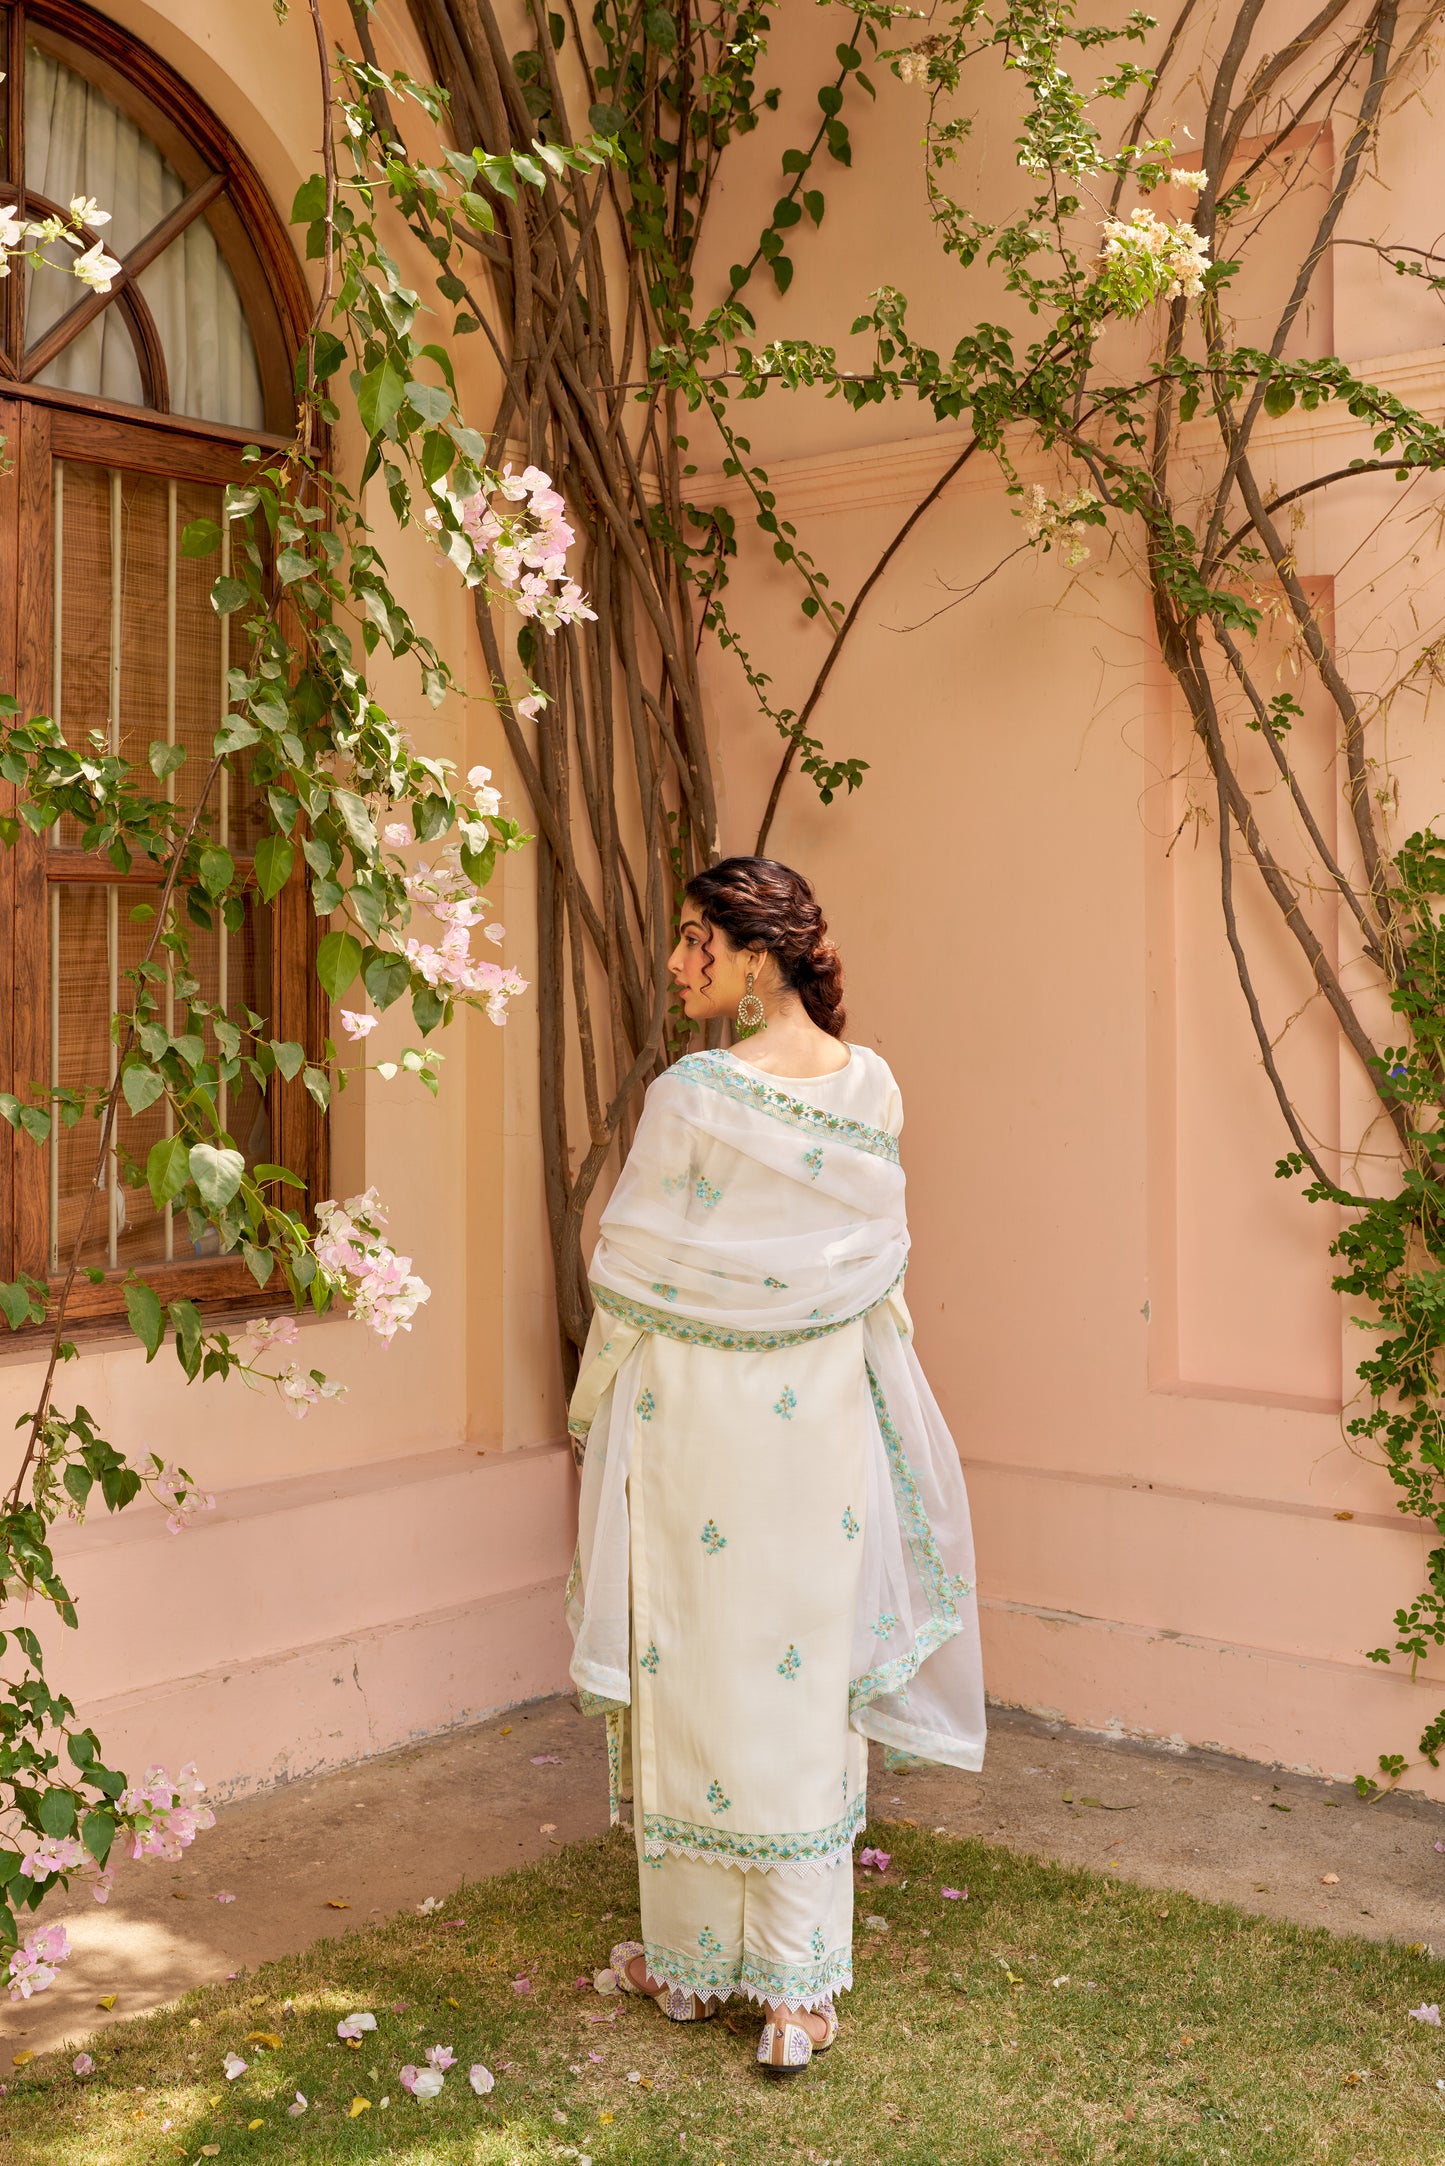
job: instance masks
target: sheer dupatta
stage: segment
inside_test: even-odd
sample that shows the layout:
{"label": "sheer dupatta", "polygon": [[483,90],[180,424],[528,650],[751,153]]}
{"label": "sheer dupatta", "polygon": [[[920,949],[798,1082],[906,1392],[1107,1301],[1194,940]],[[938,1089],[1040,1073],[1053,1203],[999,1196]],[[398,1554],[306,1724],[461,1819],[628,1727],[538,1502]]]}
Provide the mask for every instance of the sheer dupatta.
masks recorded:
{"label": "sheer dupatta", "polygon": [[[566,1607],[575,1642],[572,1676],[594,1709],[618,1709],[630,1701],[628,1478],[649,1334],[752,1359],[834,1337],[840,1359],[867,1363],[868,1489],[861,1518],[864,1547],[850,1663],[850,1717],[855,1730],[905,1754],[971,1769],[983,1764],[984,1711],[968,1507],[956,1451],[919,1366],[901,1290],[909,1246],[896,1138],[886,1130],[828,1113],[718,1051],[686,1056],[652,1086],[628,1161],[603,1218],[591,1276],[597,1312],[569,1418],[573,1436],[587,1439],[579,1518],[579,1545]],[[787,1512],[787,1483],[808,1481],[807,1453],[779,1458],[778,1493],[760,1508]]]}

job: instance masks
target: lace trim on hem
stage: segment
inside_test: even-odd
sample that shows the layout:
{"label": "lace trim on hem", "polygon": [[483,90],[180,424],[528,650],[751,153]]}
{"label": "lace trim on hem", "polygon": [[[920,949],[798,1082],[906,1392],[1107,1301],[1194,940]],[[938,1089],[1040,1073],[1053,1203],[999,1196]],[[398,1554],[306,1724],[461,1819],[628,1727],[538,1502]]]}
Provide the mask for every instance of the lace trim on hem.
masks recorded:
{"label": "lace trim on hem", "polygon": [[825,1136],[879,1157],[892,1164],[899,1164],[898,1138],[882,1128],[829,1113],[825,1109],[797,1099],[767,1083],[761,1075],[753,1076],[743,1071],[729,1053],[718,1048],[683,1056],[668,1072],[679,1081],[710,1088],[741,1103],[815,1135]]}
{"label": "lace trim on hem", "polygon": [[750,1955],[746,1949],[733,1961],[699,1959],[656,1943],[644,1943],[647,1972],[671,1990],[693,1993],[703,2000],[727,2000],[738,1996],[760,2005],[770,2002],[814,2011],[853,1985],[851,1948],[835,1950],[815,1964],[796,1966],[772,1964]]}
{"label": "lace trim on hem", "polygon": [[597,1305],[608,1314],[636,1328],[666,1336],[678,1342],[729,1351],[772,1351],[810,1342],[848,1328],[887,1301],[904,1279],[906,1266],[878,1298],[856,1314],[796,1327],[760,1328],[728,1327],[649,1306],[594,1282],[589,1284]]}

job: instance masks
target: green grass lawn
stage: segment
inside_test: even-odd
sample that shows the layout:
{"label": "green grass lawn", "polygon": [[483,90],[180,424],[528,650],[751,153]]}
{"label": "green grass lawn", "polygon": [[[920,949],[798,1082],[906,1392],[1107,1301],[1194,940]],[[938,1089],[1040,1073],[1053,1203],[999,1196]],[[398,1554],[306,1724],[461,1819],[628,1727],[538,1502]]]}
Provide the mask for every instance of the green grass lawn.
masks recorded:
{"label": "green grass lawn", "polygon": [[[876,1824],[867,1837],[894,1852],[889,1876],[859,1875],[857,1977],[837,2047],[797,2078],[770,2081],[754,2065],[757,2017],[734,2003],[727,2025],[670,2026],[649,2003],[608,1999],[575,1983],[637,1926],[635,1858],[625,1835],[581,1844],[542,1864],[463,1889],[430,1918],[409,1914],[277,1963],[100,2034],[89,2079],[72,2075],[69,2049],[17,2071],[0,2106],[3,2166],[142,2166],[179,2159],[336,2166],[380,2156],[430,2166],[590,2158],[596,2166],[822,2166],[995,2166],[995,2161],[1122,2161],[1128,2166],[1428,2165],[1445,2160],[1445,2034],[1406,2013],[1442,1996],[1442,1966],[1422,1953],[1309,1931],[897,1825]],[[437,2101],[420,2103],[404,2093],[397,2072],[440,2042],[458,2058]],[[358,2050],[336,2041],[337,2020],[356,2009],[379,2019]],[[478,2099],[466,2082],[475,2060],[496,2072],[495,2091]],[[234,2083],[222,2075],[228,2051],[250,2063]],[[299,2089],[310,2103],[298,2119],[285,2111]],[[277,2047],[246,2042],[253,2030],[279,2036]],[[943,1887],[968,1888],[968,1901],[943,1900]]]}

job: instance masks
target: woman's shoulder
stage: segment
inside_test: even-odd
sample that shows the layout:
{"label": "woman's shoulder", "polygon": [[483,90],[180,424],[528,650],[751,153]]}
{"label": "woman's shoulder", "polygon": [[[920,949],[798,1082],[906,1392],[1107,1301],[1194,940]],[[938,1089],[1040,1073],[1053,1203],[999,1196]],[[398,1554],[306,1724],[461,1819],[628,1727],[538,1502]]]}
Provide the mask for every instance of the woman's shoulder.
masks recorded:
{"label": "woman's shoulder", "polygon": [[888,1062],[872,1048],[851,1042],[851,1064],[858,1067],[857,1084],[860,1094],[866,1097],[872,1109],[870,1116],[874,1124],[896,1135],[902,1127],[903,1112],[901,1092]]}

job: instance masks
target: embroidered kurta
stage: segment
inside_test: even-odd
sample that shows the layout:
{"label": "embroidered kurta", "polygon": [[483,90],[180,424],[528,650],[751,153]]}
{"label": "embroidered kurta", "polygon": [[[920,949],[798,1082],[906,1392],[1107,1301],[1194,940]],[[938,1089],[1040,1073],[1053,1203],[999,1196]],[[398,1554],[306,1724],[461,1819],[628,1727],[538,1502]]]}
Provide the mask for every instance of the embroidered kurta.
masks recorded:
{"label": "embroidered kurta", "polygon": [[[598,1310],[571,1411],[573,1434],[586,1439],[577,1561],[567,1595],[575,1680],[590,1707],[608,1712],[614,1799],[633,1775],[635,1823],[643,1862],[680,1857],[751,1872],[818,1875],[845,1865],[865,1812],[866,1738],[959,1767],[982,1765],[984,1716],[967,1505],[956,1453],[917,1363],[901,1287],[907,1257],[898,1088],[879,1056],[859,1046],[833,1077],[796,1082],[765,1076],[726,1051],[688,1055],[652,1086],[629,1160],[605,1213],[591,1277]],[[849,1950],[812,1950],[829,1987],[847,1983]],[[723,1969],[750,1991],[744,1958],[717,1954],[712,1990],[727,1990]],[[693,1934],[692,1973],[672,1964],[669,1982],[696,1983],[708,1947]],[[838,1903],[810,1932],[836,1942]]]}

